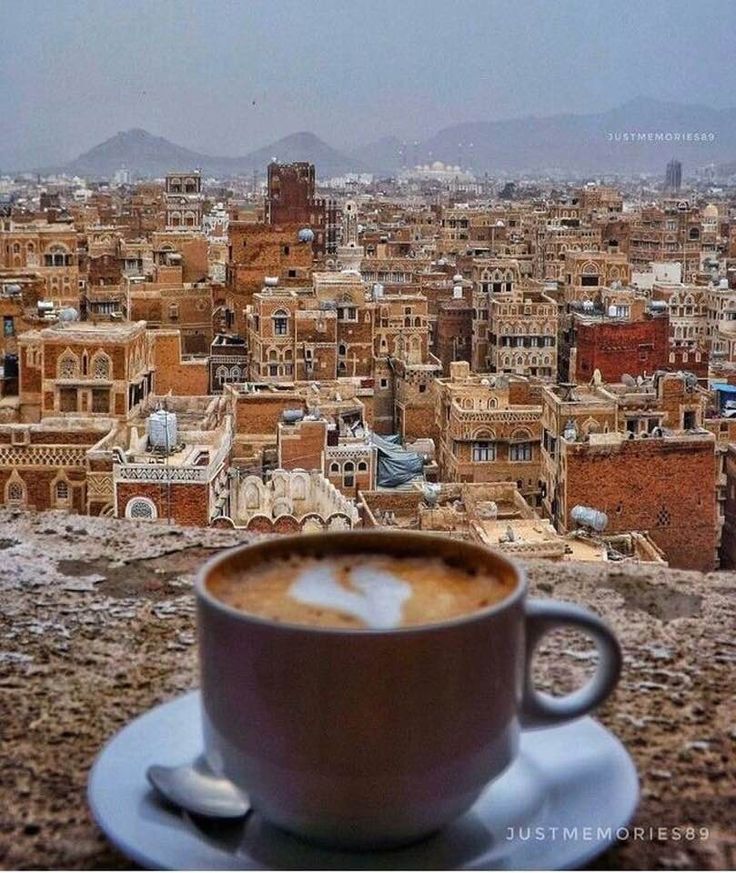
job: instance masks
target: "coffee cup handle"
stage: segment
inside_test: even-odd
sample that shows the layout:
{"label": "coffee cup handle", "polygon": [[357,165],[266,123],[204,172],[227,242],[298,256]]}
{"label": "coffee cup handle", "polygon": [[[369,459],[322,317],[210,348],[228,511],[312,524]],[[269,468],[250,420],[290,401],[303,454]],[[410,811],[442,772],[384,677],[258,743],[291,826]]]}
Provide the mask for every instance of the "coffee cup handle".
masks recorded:
{"label": "coffee cup handle", "polygon": [[[622,656],[620,645],[610,628],[595,614],[573,603],[549,600],[529,600],[526,605],[526,659],[521,714],[522,725],[526,728],[548,727],[580,717],[592,711],[606,699],[616,686],[621,672]],[[539,691],[533,686],[532,665],[534,652],[541,638],[549,632],[560,627],[570,627],[581,631],[592,637],[598,650],[599,660],[595,673],[583,687],[562,697],[554,697]]]}

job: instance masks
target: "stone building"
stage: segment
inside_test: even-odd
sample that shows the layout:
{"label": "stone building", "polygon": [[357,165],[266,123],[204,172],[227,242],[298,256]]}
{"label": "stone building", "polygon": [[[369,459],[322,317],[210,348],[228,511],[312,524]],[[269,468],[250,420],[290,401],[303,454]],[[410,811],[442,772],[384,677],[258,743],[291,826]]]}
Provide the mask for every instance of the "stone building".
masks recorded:
{"label": "stone building", "polygon": [[596,301],[599,297],[601,288],[613,288],[630,285],[631,271],[626,256],[607,252],[583,251],[566,251],[564,257],[564,279],[563,294],[566,303],[585,300]]}
{"label": "stone building", "polygon": [[557,376],[558,307],[555,301],[539,290],[519,288],[509,298],[505,295],[490,299],[487,340],[474,341],[473,361],[477,370],[530,376],[554,382]]}
{"label": "stone building", "polygon": [[89,416],[76,419],[50,417],[39,423],[27,424],[0,424],[0,499],[5,506],[36,511],[51,509],[81,514],[98,514],[110,501],[109,493],[104,496],[101,504],[95,500],[97,481],[90,483],[89,451],[112,431],[115,423],[109,419],[96,419]]}
{"label": "stone building", "polygon": [[201,228],[203,208],[203,197],[201,189],[201,175],[198,170],[188,172],[171,172],[166,175],[164,200],[165,212],[165,222],[167,227],[176,228],[180,227],[193,228]]}
{"label": "stone building", "polygon": [[359,513],[353,501],[343,496],[318,470],[289,469],[275,469],[265,482],[256,475],[235,475],[232,481],[231,518],[233,525],[255,533],[316,533],[328,530],[343,530],[353,528],[359,521]]}
{"label": "stone building", "polygon": [[322,258],[327,253],[335,254],[336,250],[338,229],[336,207],[333,202],[315,195],[315,166],[304,161],[283,165],[272,161],[267,168],[268,179],[267,183],[266,222],[271,225],[293,225],[312,231],[315,256]]}
{"label": "stone building", "polygon": [[450,365],[450,378],[438,378],[433,387],[435,434],[440,480],[446,482],[515,482],[522,495],[533,504],[538,504],[540,497],[540,465],[541,405],[538,386],[534,387],[524,378],[495,375],[471,375],[467,362],[457,362]]}
{"label": "stone building", "polygon": [[[184,525],[206,526],[219,517],[230,515],[229,463],[232,446],[232,420],[226,400],[222,397],[154,398],[148,401],[138,416],[122,425],[106,443],[96,447],[97,453],[109,452],[112,472],[114,514],[118,517],[146,520],[169,521]],[[154,419],[163,403],[167,422],[174,422],[173,427],[165,423],[170,440],[163,444],[155,438]]]}
{"label": "stone building", "polygon": [[70,322],[27,332],[19,337],[19,387],[22,421],[37,421],[49,416],[74,417],[79,416],[127,418],[153,390],[153,368],[144,322],[98,325],[90,323]]}
{"label": "stone building", "polygon": [[232,311],[234,329],[244,336],[245,325],[244,310],[253,300],[253,295],[262,289],[267,278],[275,280],[280,287],[304,287],[310,285],[314,258],[313,241],[303,234],[300,239],[299,232],[302,228],[297,224],[279,224],[275,225],[242,221],[231,221],[228,227],[229,249],[227,268],[228,308]]}
{"label": "stone building", "polygon": [[646,385],[633,388],[627,386],[545,387],[542,393],[542,453],[543,507],[559,532],[566,533],[573,525],[570,514],[575,505],[589,506],[608,515],[607,533],[647,531],[672,566],[690,569],[712,570],[716,565],[721,524],[717,513],[715,438],[702,427],[706,395],[680,375],[664,373]]}
{"label": "stone building", "polygon": [[660,205],[644,208],[631,224],[628,255],[632,270],[642,271],[647,270],[652,262],[667,261],[680,261],[683,265],[683,282],[692,283],[700,269],[703,226],[701,212],[698,206],[683,198],[664,199]]}
{"label": "stone building", "polygon": [[44,297],[60,307],[67,306],[77,307],[82,279],[79,269],[77,234],[73,225],[68,222],[50,222],[38,220],[22,223],[7,219],[0,219],[0,266],[15,270],[32,270],[40,276],[44,284]]}

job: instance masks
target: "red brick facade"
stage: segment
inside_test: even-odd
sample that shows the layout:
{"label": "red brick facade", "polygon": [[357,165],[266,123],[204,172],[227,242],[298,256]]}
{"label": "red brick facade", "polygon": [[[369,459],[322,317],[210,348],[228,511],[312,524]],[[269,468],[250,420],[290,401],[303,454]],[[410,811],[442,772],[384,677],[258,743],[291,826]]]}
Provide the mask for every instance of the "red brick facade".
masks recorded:
{"label": "red brick facade", "polygon": [[570,521],[570,512],[575,505],[592,506],[608,514],[607,533],[646,531],[664,552],[669,563],[676,568],[712,571],[716,565],[717,531],[714,449],[713,439],[684,437],[680,439],[641,439],[625,440],[617,445],[572,444],[567,446],[563,462],[566,472],[561,484],[560,519],[568,530],[575,525]]}
{"label": "red brick facade", "polygon": [[582,321],[577,323],[577,367],[574,378],[581,382],[590,381],[594,372],[598,368],[605,382],[619,382],[623,374],[634,376],[652,374],[656,369],[670,369],[669,322],[667,316],[656,316],[633,322],[618,321],[587,323]]}

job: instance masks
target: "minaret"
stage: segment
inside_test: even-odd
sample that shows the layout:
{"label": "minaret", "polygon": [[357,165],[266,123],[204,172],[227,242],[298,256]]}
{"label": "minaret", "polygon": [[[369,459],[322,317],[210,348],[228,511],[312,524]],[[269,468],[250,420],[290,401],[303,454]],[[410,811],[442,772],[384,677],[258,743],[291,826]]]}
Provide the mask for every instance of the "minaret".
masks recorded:
{"label": "minaret", "polygon": [[358,241],[358,215],[357,204],[351,200],[346,202],[342,212],[342,237],[341,244],[337,250],[337,259],[342,270],[350,270],[359,272],[364,254],[364,250]]}

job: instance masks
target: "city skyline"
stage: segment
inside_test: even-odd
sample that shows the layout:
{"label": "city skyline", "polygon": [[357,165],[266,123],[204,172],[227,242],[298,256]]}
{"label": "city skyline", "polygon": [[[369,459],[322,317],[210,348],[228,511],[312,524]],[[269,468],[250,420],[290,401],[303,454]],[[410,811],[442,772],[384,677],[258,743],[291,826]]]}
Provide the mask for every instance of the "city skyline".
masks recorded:
{"label": "city skyline", "polygon": [[567,113],[582,114],[604,111],[643,94],[657,100],[725,108],[732,106],[736,74],[730,62],[729,34],[736,28],[736,7],[720,0],[705,3],[700,12],[719,27],[688,30],[690,4],[656,2],[636,7],[636,27],[623,31],[612,16],[578,1],[552,5],[534,2],[517,9],[502,3],[465,2],[452,10],[434,3],[407,2],[392,10],[388,3],[373,4],[370,11],[326,1],[308,10],[301,3],[263,4],[138,3],[78,2],[55,6],[40,1],[17,5],[3,0],[5,47],[0,57],[0,114],[8,121],[8,132],[0,149],[0,166],[26,168],[64,162],[119,130],[139,127],[208,154],[239,155],[299,130],[311,130],[339,149],[351,149],[384,135],[419,140],[451,124]]}

